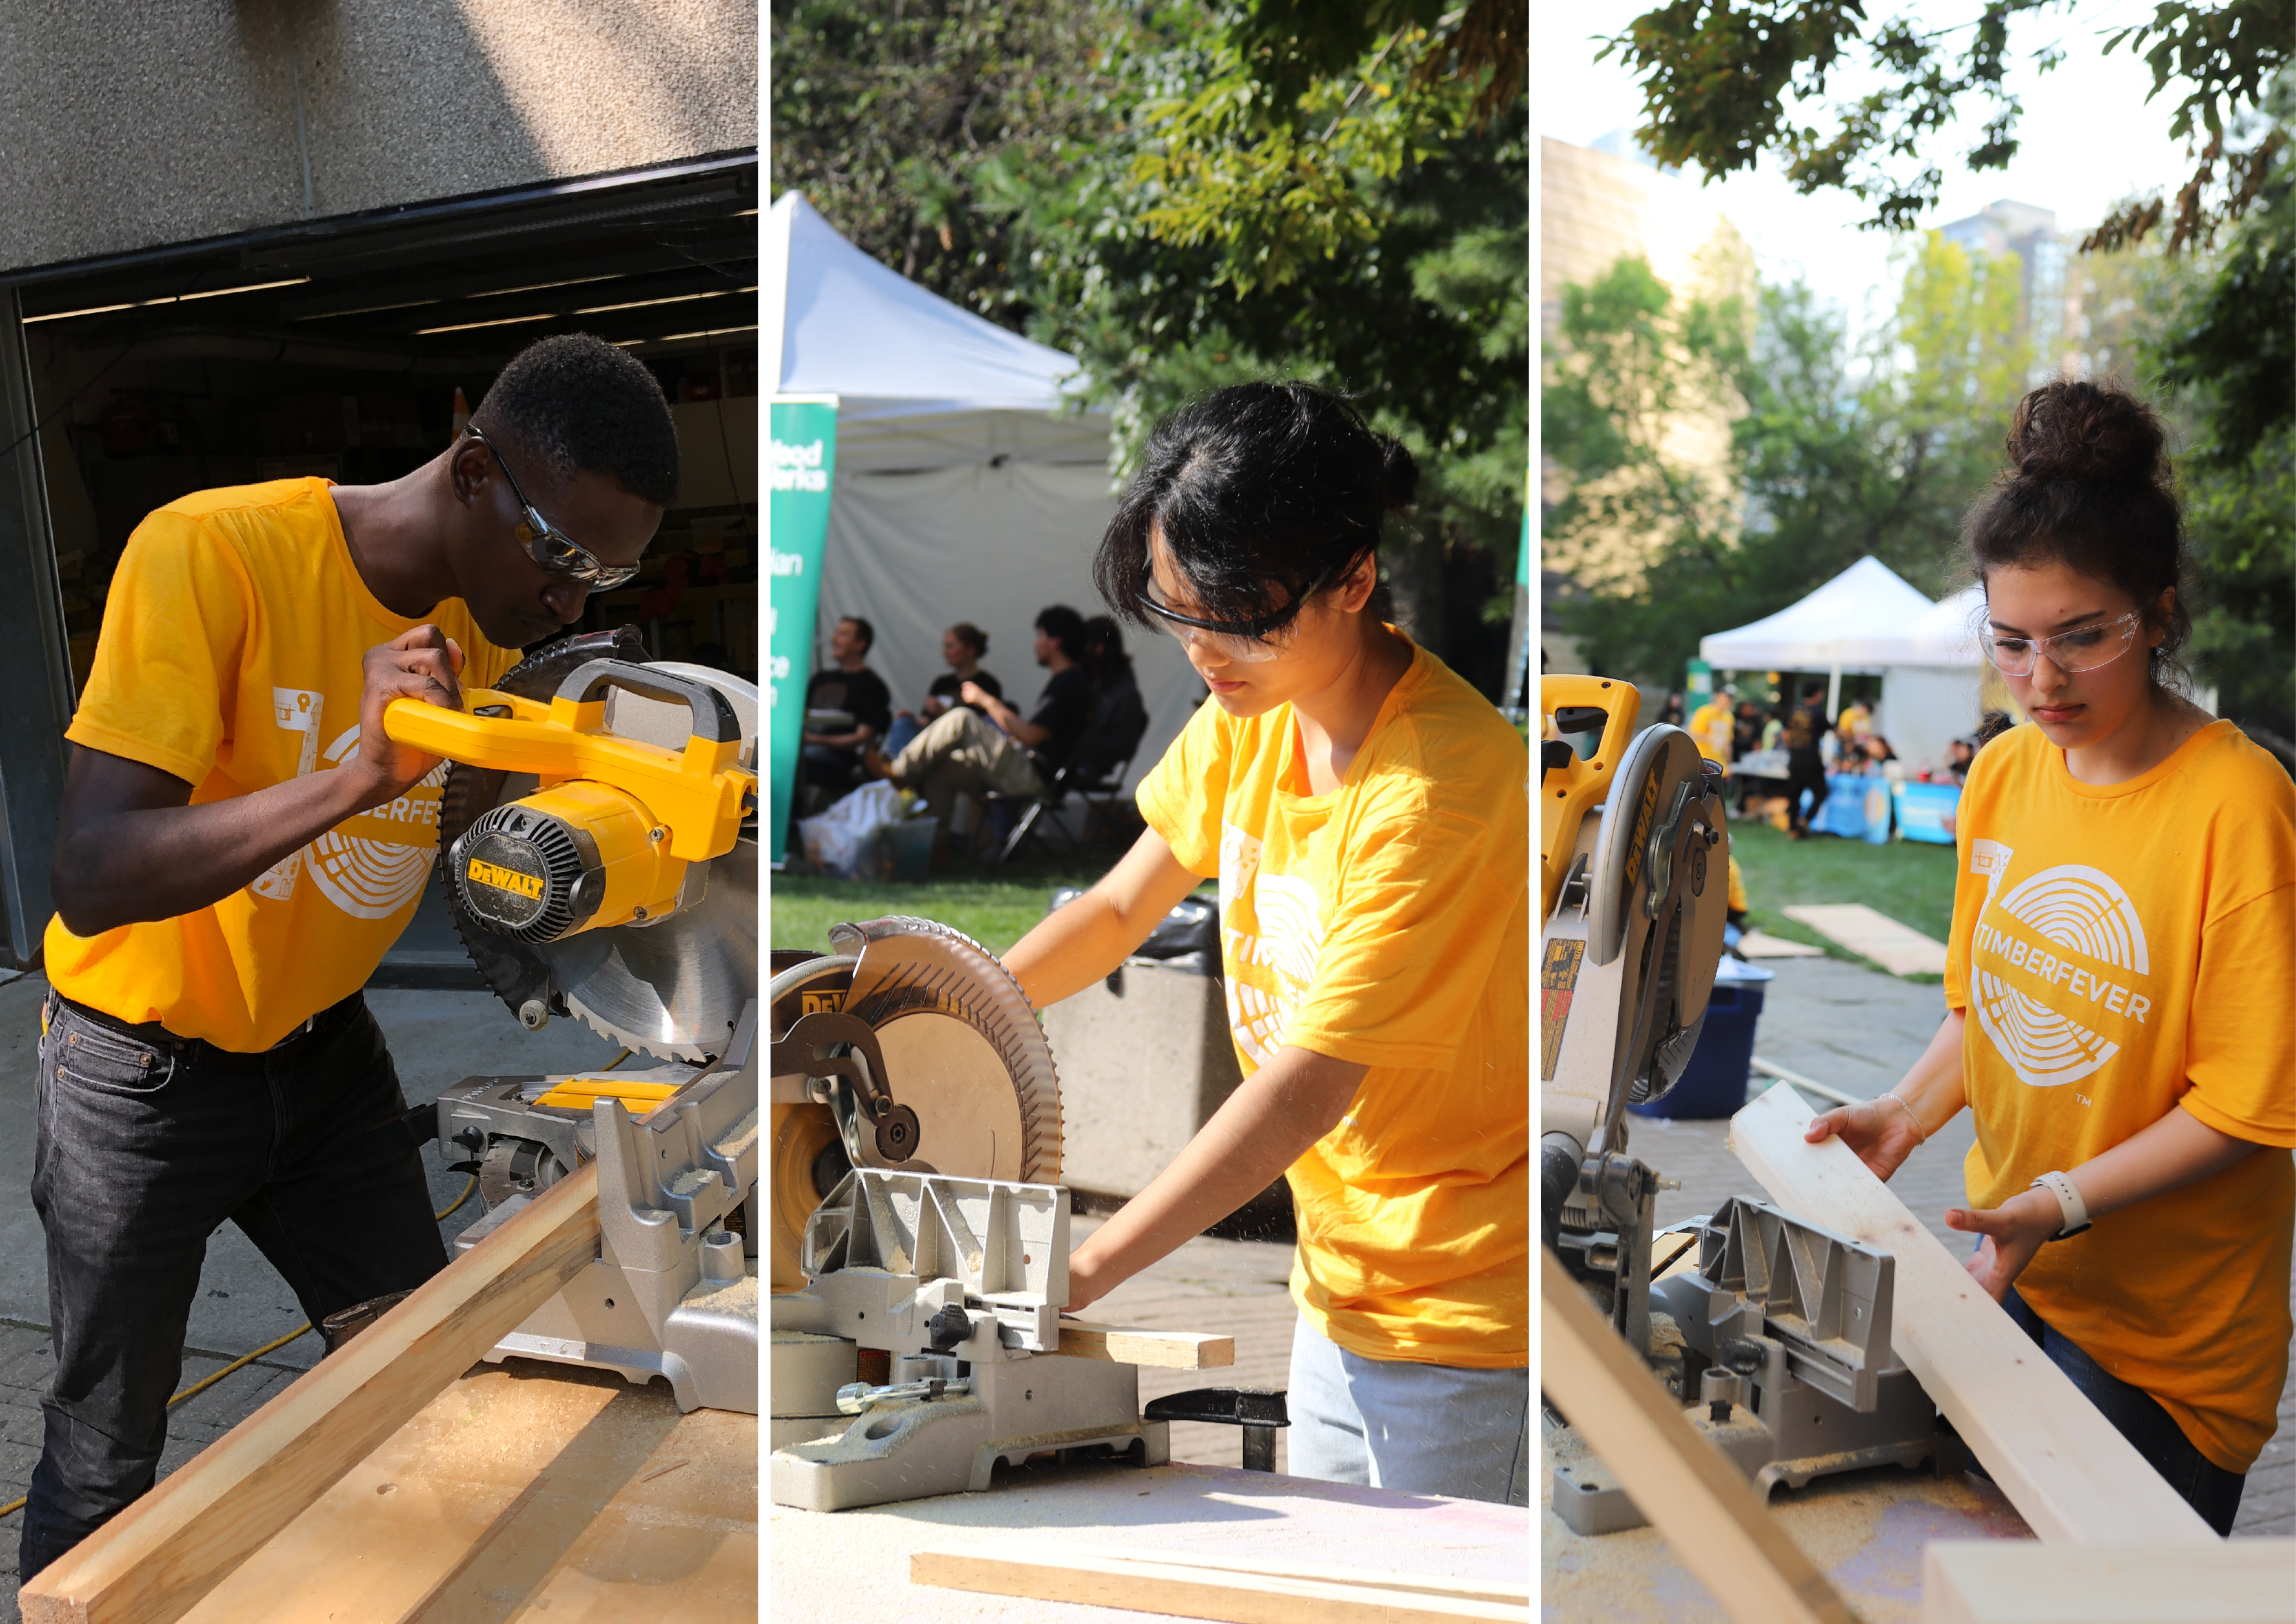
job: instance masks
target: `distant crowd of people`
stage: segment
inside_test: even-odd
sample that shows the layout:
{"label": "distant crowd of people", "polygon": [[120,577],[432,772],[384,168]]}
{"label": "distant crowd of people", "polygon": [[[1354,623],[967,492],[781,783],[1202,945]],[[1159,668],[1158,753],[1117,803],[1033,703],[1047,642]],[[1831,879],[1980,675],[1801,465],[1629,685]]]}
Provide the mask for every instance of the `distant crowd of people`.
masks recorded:
{"label": "distant crowd of people", "polygon": [[[1882,775],[1898,753],[1874,727],[1871,709],[1854,697],[1829,724],[1826,718],[1827,684],[1813,681],[1803,685],[1797,702],[1781,699],[1767,716],[1754,700],[1740,698],[1735,688],[1725,684],[1685,718],[1686,697],[1679,692],[1669,693],[1659,719],[1688,731],[1703,756],[1728,770],[1751,754],[1784,750],[1787,772],[1780,791],[1786,800],[1789,838],[1802,839],[1829,796],[1828,779],[1835,776]],[[1990,713],[1976,735],[1953,740],[1948,747],[1947,776],[1956,786],[1964,782],[1978,750],[2009,720]],[[1740,783],[1741,799],[1755,791],[1750,783]],[[1801,802],[1804,791],[1812,798],[1805,809]]]}
{"label": "distant crowd of people", "polygon": [[1094,785],[1131,758],[1146,729],[1147,716],[1118,624],[1110,616],[1085,617],[1070,607],[1046,606],[1035,619],[1034,659],[1047,676],[1034,704],[1025,714],[1006,701],[1004,685],[980,663],[990,649],[987,632],[961,621],[944,630],[940,652],[945,667],[914,709],[895,709],[890,689],[868,663],[877,636],[870,621],[857,616],[839,619],[828,643],[829,663],[808,683],[801,777],[809,804],[824,804],[870,781],[889,781],[921,795],[945,831],[954,831],[965,797],[1031,798],[1050,792],[1056,783]]}

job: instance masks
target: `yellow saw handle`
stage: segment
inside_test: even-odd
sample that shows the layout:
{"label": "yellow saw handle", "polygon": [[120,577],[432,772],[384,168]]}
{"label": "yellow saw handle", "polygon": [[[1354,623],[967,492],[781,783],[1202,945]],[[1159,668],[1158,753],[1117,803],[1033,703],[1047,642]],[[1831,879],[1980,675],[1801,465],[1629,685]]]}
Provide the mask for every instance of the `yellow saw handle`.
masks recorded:
{"label": "yellow saw handle", "polygon": [[1544,770],[1541,775],[1542,921],[1552,914],[1559,888],[1567,873],[1583,818],[1606,798],[1611,778],[1636,731],[1641,696],[1630,683],[1590,676],[1553,675],[1541,677],[1541,716],[1551,720],[1559,709],[1587,709],[1603,710],[1606,718],[1594,756],[1580,760],[1574,750],[1570,764]]}
{"label": "yellow saw handle", "polygon": [[[599,782],[633,795],[668,833],[669,855],[691,862],[706,862],[731,850],[756,802],[757,774],[736,765],[742,747],[738,726],[715,690],[623,661],[599,659],[577,668],[547,703],[483,688],[463,688],[461,711],[410,698],[393,701],[384,712],[384,732],[397,742],[475,767],[536,775],[542,787],[576,779]],[[611,686],[693,706],[696,726],[682,750],[675,750],[606,732],[604,692]]]}

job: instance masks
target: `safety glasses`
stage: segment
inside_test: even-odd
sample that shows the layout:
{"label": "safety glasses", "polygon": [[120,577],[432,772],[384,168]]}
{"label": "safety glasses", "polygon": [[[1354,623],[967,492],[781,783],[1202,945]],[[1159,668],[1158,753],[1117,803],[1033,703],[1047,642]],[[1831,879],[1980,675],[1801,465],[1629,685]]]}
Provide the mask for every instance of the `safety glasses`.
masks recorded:
{"label": "safety glasses", "polygon": [[1144,578],[1135,595],[1139,607],[1157,619],[1162,628],[1185,645],[1200,643],[1226,660],[1255,663],[1277,659],[1290,641],[1287,633],[1306,603],[1339,574],[1342,565],[1329,567],[1279,611],[1251,619],[1230,621],[1206,619],[1181,613],[1161,602],[1152,576]]}
{"label": "safety glasses", "polygon": [[501,454],[482,431],[473,424],[463,431],[492,453],[521,510],[522,520],[515,528],[515,537],[532,560],[547,571],[570,578],[596,591],[609,590],[627,583],[638,574],[638,566],[608,566],[545,519],[526,497]]}
{"label": "safety glasses", "polygon": [[2143,621],[2142,611],[2133,611],[2116,619],[2039,639],[1994,635],[1986,637],[1988,654],[1997,669],[2007,677],[2027,677],[2033,671],[2038,658],[2044,655],[2060,670],[2069,675],[2093,669],[2116,660],[2133,644]]}

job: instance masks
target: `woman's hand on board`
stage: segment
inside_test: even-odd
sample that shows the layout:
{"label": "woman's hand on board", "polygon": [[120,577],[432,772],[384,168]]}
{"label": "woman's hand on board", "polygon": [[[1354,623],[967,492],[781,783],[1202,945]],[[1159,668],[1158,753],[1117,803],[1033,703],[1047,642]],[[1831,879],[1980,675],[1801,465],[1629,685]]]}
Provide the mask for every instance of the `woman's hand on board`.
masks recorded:
{"label": "woman's hand on board", "polygon": [[1880,1179],[1886,1181],[1924,1139],[1909,1108],[1906,1108],[1896,1095],[1885,1095],[1882,1099],[1834,1109],[1812,1119],[1805,1133],[1806,1143],[1819,1143],[1830,1136],[1839,1136]]}
{"label": "woman's hand on board", "polygon": [[2063,1211],[2054,1195],[2045,1190],[2029,1190],[1994,1210],[1949,1209],[1946,1216],[1950,1227],[1985,1237],[1965,1266],[1971,1275],[1998,1302],[2043,1244],[2064,1225]]}

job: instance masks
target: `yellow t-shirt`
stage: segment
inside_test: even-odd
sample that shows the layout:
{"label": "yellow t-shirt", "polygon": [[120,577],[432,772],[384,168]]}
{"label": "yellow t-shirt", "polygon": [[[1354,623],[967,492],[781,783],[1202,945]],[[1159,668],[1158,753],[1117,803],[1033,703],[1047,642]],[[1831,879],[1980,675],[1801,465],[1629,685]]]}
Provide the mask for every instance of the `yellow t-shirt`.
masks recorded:
{"label": "yellow t-shirt", "polygon": [[1702,756],[1726,767],[1730,763],[1734,734],[1734,713],[1727,705],[1718,701],[1702,706],[1694,713],[1688,730]]}
{"label": "yellow t-shirt", "polygon": [[[92,672],[66,737],[76,744],[157,767],[193,784],[195,806],[242,795],[340,764],[357,749],[364,654],[419,624],[436,623],[465,651],[464,683],[491,686],[519,658],[486,640],[459,599],[442,603],[422,621],[391,613],[370,592],[352,562],[327,480],[311,478],[194,493],[149,515],[131,537],[112,584]],[[80,938],[54,918],[45,932],[45,964],[52,983],[62,995],[128,1022],[159,1021],[170,1032],[243,1053],[266,1050],[310,1016],[361,988],[413,914],[436,851],[442,769],[398,800],[348,819],[239,891],[192,914]]]}
{"label": "yellow t-shirt", "polygon": [[2246,1472],[2275,1430],[2291,1340],[2292,1225],[2296,1218],[2296,1030],[2287,1002],[2296,981],[2296,793],[2286,773],[2227,722],[2215,721],[2140,778],[2100,788],[2078,783],[2037,726],[2018,726],[1978,755],[1958,806],[1961,869],[1945,983],[1948,1004],[1967,1013],[1963,1072],[1979,1136],[1964,1167],[1970,1202],[1989,1209],[2023,1192],[2040,1173],[2074,1169],[2182,1107],[2206,1126],[2264,1146],[2217,1175],[2098,1218],[2085,1234],[2046,1244],[2015,1284],[2035,1311],[2111,1373],[2158,1399],[2202,1453],[2225,1471]]}
{"label": "yellow t-shirt", "polygon": [[1417,650],[1335,792],[1311,795],[1291,707],[1238,720],[1208,701],[1139,788],[1141,812],[1190,871],[1220,879],[1224,965],[1232,1034],[1246,1076],[1289,1045],[1370,1067],[1345,1117],[1289,1169],[1300,1230],[1291,1291],[1307,1317],[1337,1345],[1371,1357],[1469,1367],[1514,1368],[1529,1364],[1529,839],[1526,746],[1487,701],[1425,651]]}

